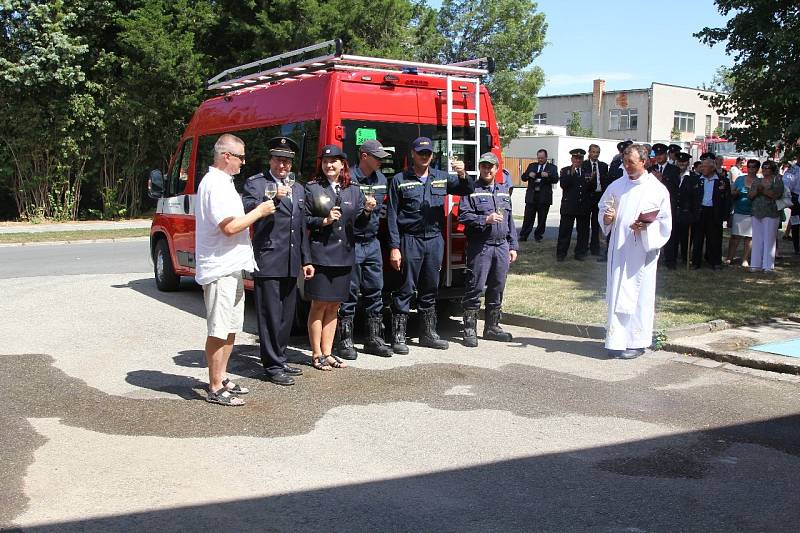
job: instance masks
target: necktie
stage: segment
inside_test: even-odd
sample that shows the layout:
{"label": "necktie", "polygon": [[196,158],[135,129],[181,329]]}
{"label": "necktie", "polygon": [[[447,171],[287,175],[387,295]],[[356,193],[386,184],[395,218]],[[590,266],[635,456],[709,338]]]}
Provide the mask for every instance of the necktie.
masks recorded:
{"label": "necktie", "polygon": [[601,190],[601,186],[600,179],[597,167],[597,162],[593,162],[592,165],[592,171],[596,178],[596,192],[600,192]]}

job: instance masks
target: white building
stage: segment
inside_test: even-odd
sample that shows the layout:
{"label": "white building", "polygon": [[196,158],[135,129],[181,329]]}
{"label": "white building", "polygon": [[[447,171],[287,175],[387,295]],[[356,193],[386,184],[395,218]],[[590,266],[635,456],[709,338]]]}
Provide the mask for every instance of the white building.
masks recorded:
{"label": "white building", "polygon": [[[566,126],[576,111],[580,114],[582,127],[591,130],[595,137],[653,143],[660,142],[668,143],[678,141],[684,145],[696,139],[711,135],[716,131],[726,131],[731,125],[730,117],[719,116],[706,100],[699,95],[713,95],[718,93],[686,87],[682,87],[659,83],[652,83],[650,88],[612,91],[605,91],[605,80],[594,80],[593,92],[539,97],[533,123],[540,131],[549,125]],[[673,135],[673,130],[680,134],[676,139]]]}

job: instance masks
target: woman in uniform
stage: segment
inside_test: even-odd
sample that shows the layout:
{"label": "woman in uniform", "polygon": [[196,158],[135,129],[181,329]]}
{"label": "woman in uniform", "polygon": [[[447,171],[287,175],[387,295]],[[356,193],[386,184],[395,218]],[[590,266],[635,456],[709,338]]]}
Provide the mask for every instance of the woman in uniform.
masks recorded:
{"label": "woman in uniform", "polygon": [[342,360],[331,354],[337,323],[337,314],[340,303],[348,298],[351,273],[355,258],[354,226],[365,226],[375,205],[375,199],[367,201],[357,186],[350,187],[351,180],[346,156],[337,145],[326,145],[321,149],[316,178],[306,185],[306,223],[309,230],[310,260],[315,269],[315,276],[305,283],[305,291],[312,301],[308,321],[309,338],[312,350],[312,365],[321,371],[344,367]]}

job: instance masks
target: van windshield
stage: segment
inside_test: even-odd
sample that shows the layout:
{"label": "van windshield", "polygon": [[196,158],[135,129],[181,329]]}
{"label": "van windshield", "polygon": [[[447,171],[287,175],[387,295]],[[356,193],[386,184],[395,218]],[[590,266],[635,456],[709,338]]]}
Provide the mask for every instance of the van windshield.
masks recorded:
{"label": "van windshield", "polygon": [[[349,120],[342,120],[345,133],[343,148],[351,162],[358,161],[358,147],[367,139],[378,139],[386,150],[392,153],[392,157],[385,160],[380,170],[389,177],[409,166],[410,143],[419,136],[430,137],[434,144],[434,158],[430,166],[446,170],[447,132],[446,125]],[[475,171],[475,146],[463,145],[453,145],[454,157],[465,162],[466,171]],[[453,126],[453,139],[474,139],[474,127],[457,127]],[[481,127],[480,146],[480,153],[488,152],[493,142],[487,127]]]}

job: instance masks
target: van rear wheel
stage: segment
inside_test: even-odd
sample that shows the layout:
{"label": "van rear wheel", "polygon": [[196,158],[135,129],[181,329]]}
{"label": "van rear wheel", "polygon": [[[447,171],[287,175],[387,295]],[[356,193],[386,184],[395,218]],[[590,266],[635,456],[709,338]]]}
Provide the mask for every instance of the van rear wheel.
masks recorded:
{"label": "van rear wheel", "polygon": [[164,238],[157,242],[154,257],[154,274],[157,287],[160,291],[168,292],[178,290],[180,282],[180,276],[176,274],[169,250],[169,246]]}

